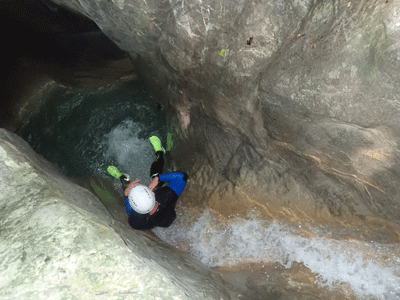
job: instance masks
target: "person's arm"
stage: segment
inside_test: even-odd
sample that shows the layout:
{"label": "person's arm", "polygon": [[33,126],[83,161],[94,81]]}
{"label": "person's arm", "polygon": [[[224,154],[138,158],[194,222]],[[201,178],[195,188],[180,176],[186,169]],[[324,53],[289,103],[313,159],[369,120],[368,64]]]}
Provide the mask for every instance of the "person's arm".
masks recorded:
{"label": "person's arm", "polygon": [[161,181],[170,181],[179,180],[183,180],[184,174],[181,172],[168,172],[170,173],[159,174],[158,176]]}
{"label": "person's arm", "polygon": [[124,192],[124,196],[126,212],[127,212],[128,216],[131,216],[132,212],[134,211],[129,202],[129,200],[128,196],[131,189],[139,183],[140,179],[137,179],[129,183]]}
{"label": "person's arm", "polygon": [[130,204],[129,201],[128,197],[126,196],[125,198],[124,196],[125,204],[126,211],[128,215],[129,217],[133,211],[133,209]]}
{"label": "person's arm", "polygon": [[138,185],[138,184],[141,180],[139,179],[137,179],[129,183],[125,189],[124,194],[125,198],[126,197],[128,196],[130,191],[134,186]]}
{"label": "person's arm", "polygon": [[162,181],[167,181],[171,182],[167,185],[179,196],[180,195],[182,191],[186,184],[186,176],[184,173],[180,172],[168,172],[170,173],[159,174],[159,180]]}
{"label": "person's arm", "polygon": [[148,187],[152,190],[154,190],[154,188],[158,185],[159,181],[159,179],[158,175],[156,176],[155,176],[151,182]]}

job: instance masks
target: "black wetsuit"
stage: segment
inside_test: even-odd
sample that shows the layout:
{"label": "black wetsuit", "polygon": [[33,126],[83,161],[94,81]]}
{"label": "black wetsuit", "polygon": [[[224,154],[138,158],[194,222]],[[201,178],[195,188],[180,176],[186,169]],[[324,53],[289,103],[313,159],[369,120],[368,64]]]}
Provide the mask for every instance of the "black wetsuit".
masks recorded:
{"label": "black wetsuit", "polygon": [[155,227],[167,227],[172,224],[176,217],[175,206],[179,196],[186,184],[187,176],[181,172],[173,172],[162,174],[163,167],[164,163],[163,152],[161,151],[156,152],[157,157],[152,165],[150,174],[152,178],[155,176],[159,176],[159,183],[154,190],[156,200],[159,204],[156,212],[151,215],[149,213],[141,214],[133,210],[129,203],[128,197],[125,197],[125,205],[129,219],[129,223],[132,228],[140,230],[143,229],[151,229]]}

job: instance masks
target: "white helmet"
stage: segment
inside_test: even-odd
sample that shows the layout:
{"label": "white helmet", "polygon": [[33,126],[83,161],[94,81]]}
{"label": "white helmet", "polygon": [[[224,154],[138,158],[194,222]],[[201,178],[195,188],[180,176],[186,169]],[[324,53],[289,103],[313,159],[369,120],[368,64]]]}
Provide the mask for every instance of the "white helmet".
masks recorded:
{"label": "white helmet", "polygon": [[130,191],[128,196],[129,202],[129,203],[134,210],[140,214],[144,214],[148,213],[154,208],[155,204],[155,197],[152,190],[146,186],[144,185],[139,185],[141,184],[134,186]]}

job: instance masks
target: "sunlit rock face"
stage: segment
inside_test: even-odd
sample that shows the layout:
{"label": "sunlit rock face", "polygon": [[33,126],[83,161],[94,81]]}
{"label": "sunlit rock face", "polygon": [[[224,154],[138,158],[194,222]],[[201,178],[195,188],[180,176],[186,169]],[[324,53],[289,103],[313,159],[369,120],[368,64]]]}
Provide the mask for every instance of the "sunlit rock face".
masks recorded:
{"label": "sunlit rock face", "polygon": [[206,205],[226,215],[257,209],[264,217],[319,222],[338,220],[345,222],[377,216],[399,222],[399,156],[398,143],[400,129],[399,74],[400,3],[393,1],[254,1],[208,0],[174,1],[96,0],[74,1],[54,0],[54,2],[79,12],[89,17],[122,49],[130,53],[142,66],[142,71],[151,85],[159,85],[171,107],[171,123],[178,126],[180,142],[174,153],[178,167],[188,172],[192,179],[187,190],[186,199],[193,204]]}
{"label": "sunlit rock face", "polygon": [[0,205],[1,209],[0,236],[0,294],[3,299],[173,299],[230,299],[228,288],[219,277],[197,263],[187,255],[178,252],[173,248],[131,229],[128,224],[115,221],[95,196],[87,190],[70,182],[45,160],[31,150],[25,141],[1,128],[0,133]]}

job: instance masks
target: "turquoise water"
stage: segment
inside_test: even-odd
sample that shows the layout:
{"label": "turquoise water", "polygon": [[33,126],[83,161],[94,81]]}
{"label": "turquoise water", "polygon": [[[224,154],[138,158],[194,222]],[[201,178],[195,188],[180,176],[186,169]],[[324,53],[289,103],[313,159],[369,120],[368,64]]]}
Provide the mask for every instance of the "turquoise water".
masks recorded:
{"label": "turquoise water", "polygon": [[166,135],[166,124],[164,108],[153,99],[149,92],[145,90],[139,81],[130,81],[115,85],[111,85],[93,90],[78,88],[72,88],[56,87],[49,91],[41,103],[45,103],[31,116],[29,120],[18,132],[31,146],[38,153],[57,166],[68,176],[81,177],[104,174],[107,166],[111,164],[115,165],[134,176],[143,176],[149,172],[150,165],[154,155],[150,144],[147,140],[150,135],[158,135],[164,142]]}

